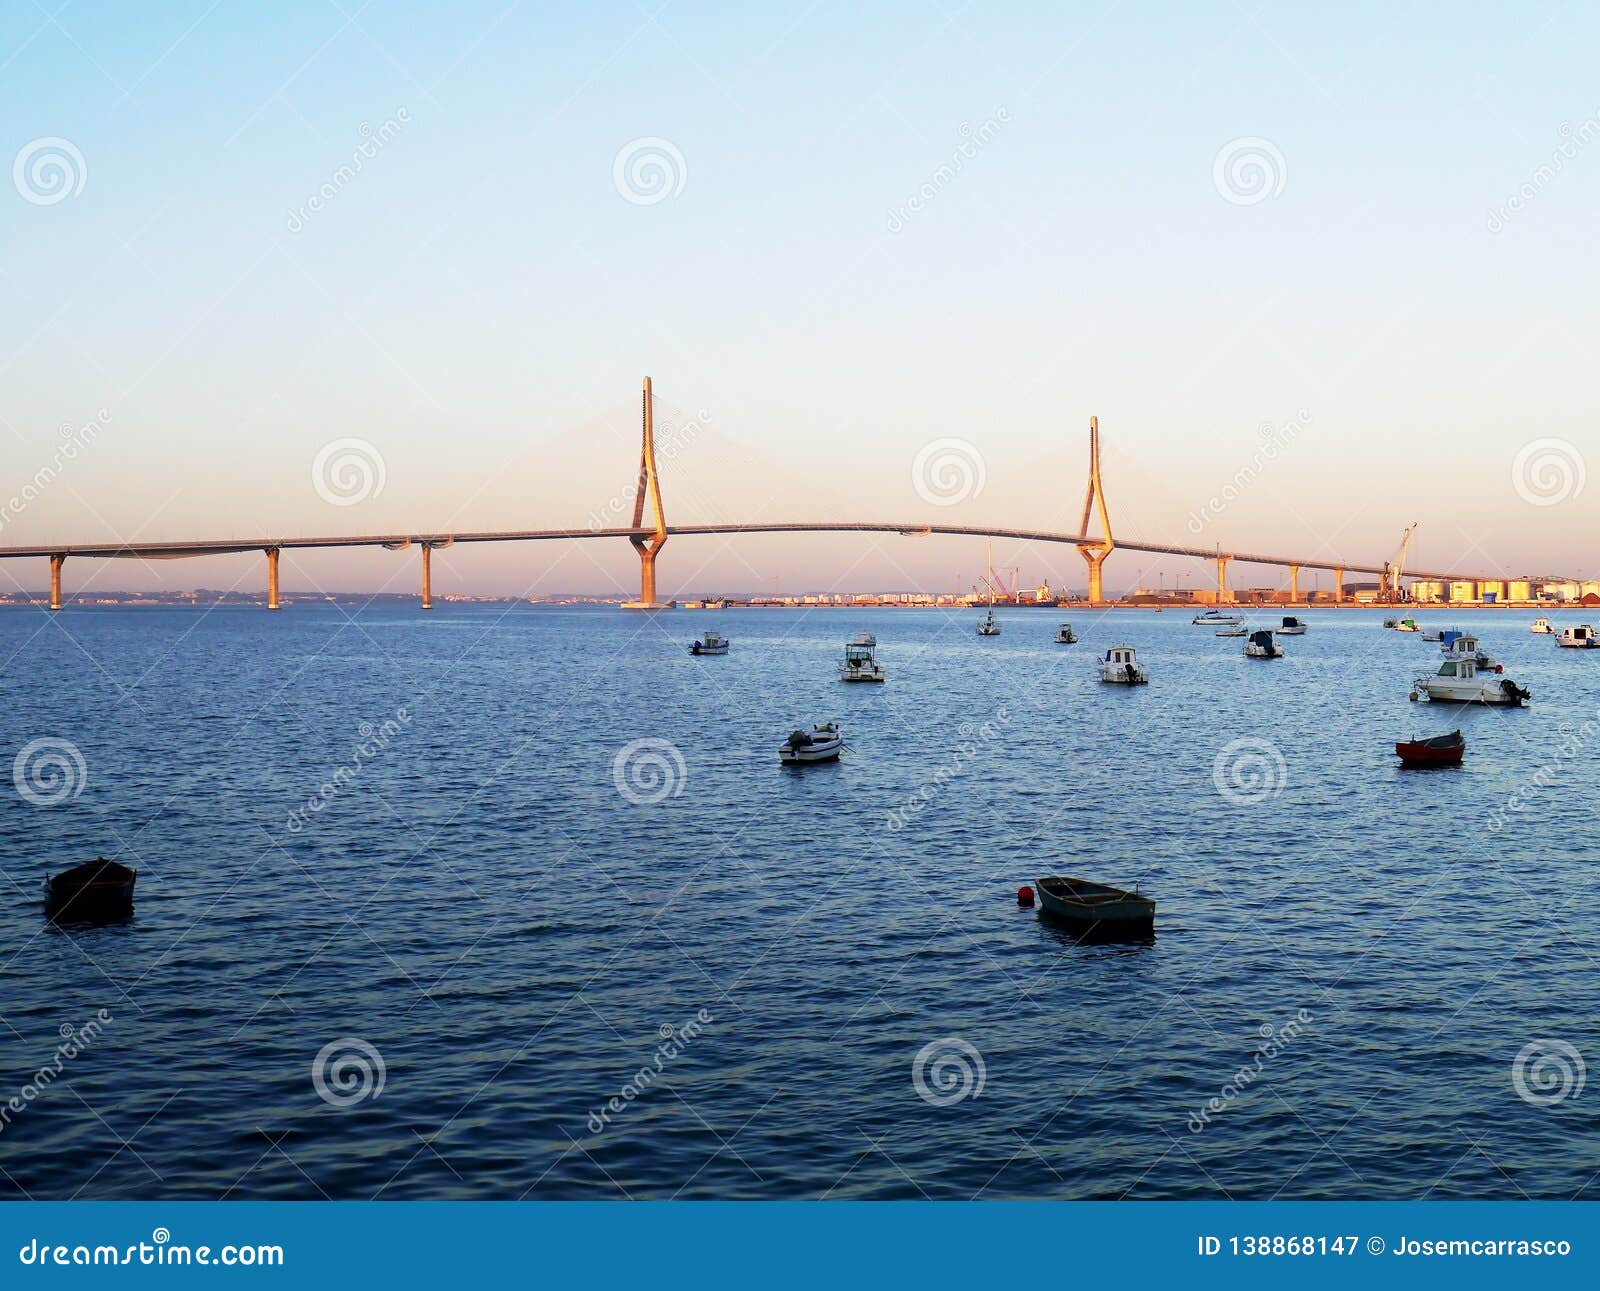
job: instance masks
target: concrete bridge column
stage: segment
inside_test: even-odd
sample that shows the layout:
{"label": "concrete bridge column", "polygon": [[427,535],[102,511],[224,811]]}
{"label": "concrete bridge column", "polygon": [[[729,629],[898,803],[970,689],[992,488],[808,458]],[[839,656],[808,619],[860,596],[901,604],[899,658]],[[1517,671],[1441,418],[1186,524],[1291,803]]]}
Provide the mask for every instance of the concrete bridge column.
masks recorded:
{"label": "concrete bridge column", "polygon": [[279,592],[279,549],[275,547],[265,548],[268,564],[268,610],[275,611],[280,609]]}
{"label": "concrete bridge column", "polygon": [[431,590],[431,558],[432,544],[424,542],[421,547],[422,566],[421,607],[424,611],[432,609]]}
{"label": "concrete bridge column", "polygon": [[1227,566],[1231,558],[1219,555],[1216,559],[1217,567],[1217,601],[1218,605],[1228,602],[1232,599],[1227,587],[1226,576]]}
{"label": "concrete bridge column", "polygon": [[1289,565],[1290,579],[1290,603],[1296,603],[1300,600],[1299,583],[1299,577],[1300,567],[1296,565]]}
{"label": "concrete bridge column", "polygon": [[62,608],[61,589],[61,570],[67,555],[63,554],[50,555],[50,609],[57,612]]}
{"label": "concrete bridge column", "polygon": [[1343,581],[1344,575],[1344,569],[1335,569],[1333,580],[1333,598],[1336,605],[1344,601]]}

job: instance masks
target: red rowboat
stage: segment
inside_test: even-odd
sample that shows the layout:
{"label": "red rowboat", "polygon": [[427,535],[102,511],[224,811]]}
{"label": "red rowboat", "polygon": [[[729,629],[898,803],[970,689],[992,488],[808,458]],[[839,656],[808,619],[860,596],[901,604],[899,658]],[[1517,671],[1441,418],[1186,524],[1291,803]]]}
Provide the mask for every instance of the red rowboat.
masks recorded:
{"label": "red rowboat", "polygon": [[1395,752],[1407,766],[1439,766],[1460,764],[1466,745],[1459,729],[1448,734],[1411,742],[1396,742]]}

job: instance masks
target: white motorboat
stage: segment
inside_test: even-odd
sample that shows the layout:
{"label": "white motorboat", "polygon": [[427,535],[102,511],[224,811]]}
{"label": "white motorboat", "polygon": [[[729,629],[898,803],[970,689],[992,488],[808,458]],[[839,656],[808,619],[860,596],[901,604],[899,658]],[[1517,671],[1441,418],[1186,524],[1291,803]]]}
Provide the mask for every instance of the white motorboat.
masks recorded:
{"label": "white motorboat", "polygon": [[847,682],[872,682],[881,683],[886,680],[886,673],[875,657],[876,637],[869,633],[861,633],[846,644],[844,660],[840,666],[840,679]]}
{"label": "white motorboat", "polygon": [[1099,680],[1104,683],[1134,685],[1148,683],[1148,675],[1138,662],[1135,649],[1125,646],[1109,648],[1099,666]]}
{"label": "white motorboat", "polygon": [[1078,638],[1069,622],[1062,622],[1056,630],[1053,639],[1054,643],[1069,644],[1076,643]]}
{"label": "white motorboat", "polygon": [[1233,626],[1242,624],[1242,620],[1238,615],[1224,614],[1214,608],[1196,616],[1192,620],[1193,625]]}
{"label": "white motorboat", "polygon": [[689,648],[691,655],[699,656],[704,655],[725,655],[729,653],[730,641],[716,633],[707,631],[702,639],[696,640]]}
{"label": "white motorboat", "polygon": [[1432,701],[1474,702],[1492,705],[1521,706],[1530,696],[1530,692],[1507,677],[1480,673],[1474,658],[1446,658],[1435,675],[1416,678],[1411,696],[1425,695]]}
{"label": "white motorboat", "polygon": [[1446,659],[1472,659],[1479,674],[1491,672],[1500,673],[1504,668],[1479,648],[1477,638],[1470,634],[1463,633],[1453,636],[1445,645],[1443,652]]}
{"label": "white motorboat", "polygon": [[1275,641],[1272,632],[1268,630],[1258,630],[1251,633],[1243,651],[1247,658],[1271,659],[1283,657],[1285,652]]}
{"label": "white motorboat", "polygon": [[812,726],[811,730],[795,729],[779,748],[780,761],[785,764],[810,763],[834,760],[839,757],[843,744],[842,733],[835,722]]}
{"label": "white motorboat", "polygon": [[1308,624],[1292,616],[1283,616],[1280,627],[1277,631],[1277,635],[1301,635],[1306,633]]}
{"label": "white motorboat", "polygon": [[992,637],[1000,635],[1000,625],[995,621],[994,611],[992,555],[992,541],[989,545],[988,570],[986,586],[988,610],[985,619],[979,624],[977,631],[980,636]]}
{"label": "white motorboat", "polygon": [[1221,638],[1237,638],[1247,636],[1246,628],[1241,623],[1222,628],[1215,632],[1215,636]]}
{"label": "white motorboat", "polygon": [[1445,640],[1447,633],[1454,632],[1460,633],[1458,629],[1426,629],[1421,632],[1422,640],[1429,642],[1442,642]]}
{"label": "white motorboat", "polygon": [[1567,648],[1587,649],[1600,647],[1600,636],[1597,636],[1595,628],[1589,625],[1578,624],[1564,627],[1557,636],[1556,645]]}
{"label": "white motorboat", "polygon": [[1536,634],[1554,635],[1556,631],[1547,618],[1541,617],[1535,620],[1530,626],[1530,632]]}

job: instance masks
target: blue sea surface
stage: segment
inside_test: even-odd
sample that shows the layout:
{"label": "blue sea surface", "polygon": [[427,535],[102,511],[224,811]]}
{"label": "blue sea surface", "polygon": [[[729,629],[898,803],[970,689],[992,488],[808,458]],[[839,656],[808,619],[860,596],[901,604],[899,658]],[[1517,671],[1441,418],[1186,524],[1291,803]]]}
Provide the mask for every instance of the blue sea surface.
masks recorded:
{"label": "blue sea surface", "polygon": [[[1600,652],[1559,650],[1517,611],[1419,614],[1430,625],[1461,621],[1534,697],[1523,711],[1408,702],[1413,677],[1438,667],[1439,646],[1382,629],[1373,611],[1313,612],[1281,661],[1253,661],[1182,612],[1001,610],[1002,637],[979,639],[976,612],[855,610],[628,613],[599,608],[295,604],[282,610],[84,607],[0,612],[6,770],[0,811],[0,1195],[41,1198],[1329,1198],[1593,1198],[1600,1165],[1600,1089],[1583,1087],[1600,1055],[1600,886],[1596,880]],[[1016,903],[1017,888],[1050,873],[1135,885],[1159,902],[1153,941],[1089,946]],[[100,854],[140,871],[132,917],[95,926],[51,923],[38,890],[43,875]],[[776,748],[792,727],[838,720],[849,745],[839,764],[782,768]],[[1460,769],[1402,771],[1392,742],[1459,727],[1468,743]],[[844,640],[874,631],[888,683],[846,687],[835,675]],[[1135,689],[1098,684],[1095,657],[1115,644],[1136,645],[1152,681]],[[708,627],[733,638],[727,658],[690,658],[686,645]],[[1076,623],[1079,645],[1049,641],[1060,617]]]}

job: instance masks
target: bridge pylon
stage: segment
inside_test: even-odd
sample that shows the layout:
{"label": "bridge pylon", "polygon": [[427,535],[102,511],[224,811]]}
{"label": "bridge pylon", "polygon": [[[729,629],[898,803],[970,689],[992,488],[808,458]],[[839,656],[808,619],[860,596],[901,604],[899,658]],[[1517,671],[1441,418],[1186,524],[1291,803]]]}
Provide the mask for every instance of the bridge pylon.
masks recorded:
{"label": "bridge pylon", "polygon": [[642,388],[642,447],[632,526],[635,530],[643,527],[645,499],[648,492],[652,504],[654,531],[649,537],[638,535],[630,536],[629,540],[639,555],[641,563],[641,586],[639,600],[625,602],[621,608],[644,610],[670,608],[672,602],[662,603],[656,600],[655,560],[668,537],[656,461],[653,424],[653,390],[651,377],[645,376]]}
{"label": "bridge pylon", "polygon": [[1102,565],[1115,546],[1100,470],[1100,453],[1097,416],[1090,416],[1090,459],[1088,483],[1079,533],[1087,533],[1092,508],[1097,507],[1103,537],[1095,542],[1078,544],[1077,549],[1088,565],[1088,599],[1093,604],[1103,603]]}

